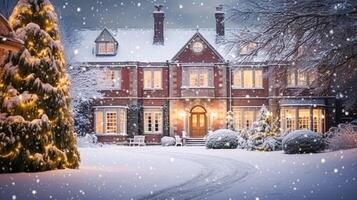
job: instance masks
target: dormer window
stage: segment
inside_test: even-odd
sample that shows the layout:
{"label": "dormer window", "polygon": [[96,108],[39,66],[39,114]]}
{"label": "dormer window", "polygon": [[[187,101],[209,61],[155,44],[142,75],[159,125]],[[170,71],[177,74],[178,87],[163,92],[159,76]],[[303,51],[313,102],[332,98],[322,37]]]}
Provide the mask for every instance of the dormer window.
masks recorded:
{"label": "dormer window", "polygon": [[254,42],[251,42],[247,43],[241,44],[240,49],[240,55],[250,55],[255,51],[257,47],[257,43]]}
{"label": "dormer window", "polygon": [[115,44],[111,42],[101,42],[99,43],[98,44],[98,55],[114,55],[115,53]]}
{"label": "dormer window", "polygon": [[117,54],[118,44],[118,43],[114,37],[110,32],[109,30],[105,28],[100,34],[95,41],[96,45],[96,55],[99,56],[113,56]]}

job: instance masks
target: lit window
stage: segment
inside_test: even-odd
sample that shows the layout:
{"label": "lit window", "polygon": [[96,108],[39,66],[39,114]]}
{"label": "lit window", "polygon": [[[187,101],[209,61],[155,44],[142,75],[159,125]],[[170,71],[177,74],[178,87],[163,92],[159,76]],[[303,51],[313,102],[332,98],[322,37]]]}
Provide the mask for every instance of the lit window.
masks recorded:
{"label": "lit window", "polygon": [[[281,120],[282,118],[283,129],[288,130],[303,129],[307,129],[322,133],[324,130],[325,122],[324,111],[322,108],[302,107],[300,108],[282,108],[282,112],[281,110],[282,115]],[[310,127],[311,119],[312,116],[312,127]]]}
{"label": "lit window", "polygon": [[162,114],[162,110],[158,109],[145,109],[144,114],[144,130],[145,134],[161,134],[162,132],[162,119],[163,121]]}
{"label": "lit window", "polygon": [[233,74],[233,87],[238,88],[263,88],[263,71],[261,70],[235,70]]}
{"label": "lit window", "polygon": [[117,113],[115,112],[106,112],[106,133],[117,133]]}
{"label": "lit window", "polygon": [[307,76],[308,78],[307,72],[305,70],[301,70],[291,69],[287,71],[287,85],[291,87],[307,86],[308,85],[308,81]]}
{"label": "lit window", "polygon": [[101,134],[104,133],[104,128],[103,113],[102,111],[96,111],[95,114],[95,121],[96,125],[95,129],[97,134]]}
{"label": "lit window", "polygon": [[213,86],[213,70],[207,68],[201,67],[203,68],[193,68],[185,67],[185,69],[183,71],[183,84],[184,86],[193,87],[209,87]]}
{"label": "lit window", "polygon": [[310,125],[310,110],[308,109],[299,109],[299,129],[309,129]]}
{"label": "lit window", "polygon": [[237,130],[246,129],[250,128],[253,123],[257,118],[259,108],[235,108],[234,107],[233,112],[235,127]]}
{"label": "lit window", "polygon": [[285,109],[285,121],[286,125],[285,129],[290,130],[295,130],[296,128],[296,109]]}
{"label": "lit window", "polygon": [[126,134],[126,125],[127,121],[126,116],[126,110],[124,109],[112,109],[110,110],[96,110],[95,113],[95,129],[97,134]]}
{"label": "lit window", "polygon": [[104,69],[101,73],[97,73],[97,89],[100,90],[117,90],[121,89],[121,70],[119,69]]}
{"label": "lit window", "polygon": [[161,89],[162,87],[162,70],[160,69],[144,69],[144,89]]}
{"label": "lit window", "polygon": [[244,44],[241,45],[240,50],[240,55],[249,55],[253,53],[256,49],[257,47],[257,43],[251,42],[250,43]]}
{"label": "lit window", "polygon": [[111,42],[102,42],[98,43],[98,54],[101,55],[111,55],[115,54],[115,44]]}

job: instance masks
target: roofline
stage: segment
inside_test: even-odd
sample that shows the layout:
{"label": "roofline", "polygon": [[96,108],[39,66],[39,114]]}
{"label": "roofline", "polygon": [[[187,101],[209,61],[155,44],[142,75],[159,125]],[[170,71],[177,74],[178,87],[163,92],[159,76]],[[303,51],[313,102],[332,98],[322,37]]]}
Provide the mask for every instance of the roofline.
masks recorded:
{"label": "roofline", "polygon": [[175,55],[171,60],[173,62],[174,62],[178,55],[184,51],[190,42],[192,40],[197,36],[199,36],[204,42],[208,44],[210,48],[214,51],[215,54],[217,54],[222,62],[225,62],[225,60],[222,55],[218,52],[217,51],[204,37],[198,30],[197,31],[185,44]]}
{"label": "roofline", "polygon": [[115,42],[118,44],[118,42],[113,35],[110,30],[106,27],[104,27],[104,28],[101,32],[97,37],[95,40],[95,42],[101,42],[98,40],[101,35],[102,35],[104,31],[107,31]]}
{"label": "roofline", "polygon": [[11,28],[7,19],[1,14],[0,15],[0,21],[3,22],[4,25],[8,28],[8,32],[13,32],[12,28]]}

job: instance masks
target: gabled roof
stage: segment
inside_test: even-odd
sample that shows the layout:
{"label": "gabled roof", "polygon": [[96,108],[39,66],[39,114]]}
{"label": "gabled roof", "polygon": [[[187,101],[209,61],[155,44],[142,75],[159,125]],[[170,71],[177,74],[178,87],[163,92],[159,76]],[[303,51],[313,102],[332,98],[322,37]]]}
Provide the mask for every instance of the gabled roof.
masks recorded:
{"label": "gabled roof", "polygon": [[95,42],[113,42],[117,43],[117,41],[110,31],[106,28],[103,29],[103,30],[96,39]]}
{"label": "gabled roof", "polygon": [[178,52],[178,53],[170,60],[174,62],[189,46],[192,42],[196,40],[197,37],[201,39],[208,47],[214,54],[216,56],[219,58],[220,62],[224,62],[225,59],[221,55],[205,38],[198,30],[197,31],[186,43]]}

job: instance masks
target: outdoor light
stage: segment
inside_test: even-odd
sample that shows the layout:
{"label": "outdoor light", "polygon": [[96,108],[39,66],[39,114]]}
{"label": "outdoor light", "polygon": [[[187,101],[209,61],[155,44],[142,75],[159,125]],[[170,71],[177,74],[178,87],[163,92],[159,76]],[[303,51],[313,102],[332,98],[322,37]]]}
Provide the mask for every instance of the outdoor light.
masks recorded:
{"label": "outdoor light", "polygon": [[184,113],[186,112],[182,111],[179,113],[180,117],[184,118],[186,114]]}

